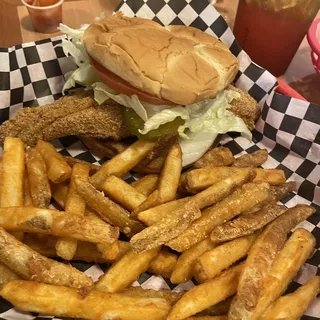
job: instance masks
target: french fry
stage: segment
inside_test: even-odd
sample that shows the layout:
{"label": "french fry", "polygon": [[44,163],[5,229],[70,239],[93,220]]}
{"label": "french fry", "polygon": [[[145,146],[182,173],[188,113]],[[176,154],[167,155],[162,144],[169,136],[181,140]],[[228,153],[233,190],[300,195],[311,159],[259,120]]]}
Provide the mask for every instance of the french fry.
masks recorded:
{"label": "french fry", "polygon": [[199,313],[197,314],[200,316],[216,316],[228,314],[233,297],[233,296],[230,297],[222,301],[217,304],[213,305]]}
{"label": "french fry", "polygon": [[292,281],[296,274],[312,252],[316,243],[314,236],[309,232],[304,229],[297,229],[287,241],[282,249],[277,256],[270,270],[270,272],[264,280],[262,289],[258,295],[258,300],[256,306],[250,310],[246,309],[244,305],[237,295],[231,305],[229,312],[229,319],[233,320],[236,319],[244,319],[242,320],[251,319],[259,319],[269,306],[273,302],[284,292],[291,281]]}
{"label": "french fry", "polygon": [[143,289],[142,287],[136,286],[134,287],[129,287],[125,289],[123,293],[129,296],[137,296],[151,298],[160,298],[165,299],[171,306],[175,303],[182,297],[183,293],[184,292],[176,292],[169,290],[162,289],[164,290]]}
{"label": "french fry", "polygon": [[268,157],[268,151],[265,149],[261,149],[263,150],[258,150],[254,152],[249,154],[245,154],[235,159],[234,163],[233,164],[234,167],[258,167],[260,166],[267,161]]}
{"label": "french fry", "polygon": [[38,312],[46,314],[53,314],[59,317],[65,317],[86,319],[90,320],[95,319],[111,319],[136,320],[145,319],[162,320],[166,318],[170,308],[170,304],[164,299],[140,297],[133,297],[123,294],[117,294],[102,292],[95,290],[77,290],[77,289],[34,282],[30,281],[17,280],[10,282],[4,286],[0,292],[1,296],[23,311]]}
{"label": "french fry", "polygon": [[271,185],[277,185],[282,184],[286,182],[286,179],[285,174],[283,170],[275,169],[266,169],[256,168],[257,177],[256,175],[255,181],[263,181],[267,182]]}
{"label": "french fry", "polygon": [[209,281],[194,287],[184,294],[180,300],[174,305],[167,319],[168,320],[177,320],[184,319],[204,310],[209,307],[218,303],[235,294],[237,289],[238,279],[242,268],[242,264],[229,268],[218,276]]}
{"label": "french fry", "polygon": [[266,312],[262,315],[261,320],[267,320],[272,319],[276,320],[285,319],[299,320],[303,315],[305,311],[313,300],[315,299],[317,295],[320,291],[320,276],[316,276],[311,278],[307,283],[299,288],[295,292],[286,295],[279,298],[273,303],[269,307]]}
{"label": "french fry", "polygon": [[52,183],[50,185],[51,187],[52,197],[59,205],[63,210],[65,207],[65,202],[68,191],[69,188],[67,183],[63,182],[65,183],[58,184]]}
{"label": "french fry", "polygon": [[164,164],[164,166],[160,175],[158,186],[156,190],[143,202],[133,211],[133,215],[135,216],[140,212],[167,202],[171,201],[175,199],[179,183],[182,167],[182,152],[179,144],[174,144],[170,149]]}
{"label": "french fry", "polygon": [[161,248],[156,248],[140,253],[136,253],[132,250],[128,252],[108,269],[106,273],[99,278],[98,282],[96,282],[95,287],[98,290],[108,292],[121,292],[123,291],[139,278],[140,275],[147,270],[151,262],[157,255],[160,249]]}
{"label": "french fry", "polygon": [[28,179],[28,175],[26,171],[24,177],[24,188],[23,186],[24,192],[24,198],[23,205],[26,207],[32,207],[33,205],[31,197],[29,183]]}
{"label": "french fry", "polygon": [[299,223],[307,218],[315,212],[315,209],[306,205],[297,205],[297,206],[288,210],[270,224],[267,227],[258,238],[251,248],[247,258],[240,278],[237,299],[244,305],[247,310],[251,310],[256,306],[263,283],[269,272],[277,253],[282,247],[286,241],[288,232],[292,229]]}
{"label": "french fry", "polygon": [[[37,235],[33,234],[27,234],[24,238],[23,243],[29,247],[43,256],[50,258],[58,258],[55,247],[58,237],[49,236],[45,241],[39,239]],[[78,242],[77,250],[72,260],[89,262],[90,263],[111,263],[115,260],[108,261],[102,257],[101,252],[97,250],[96,245],[92,243],[79,241]]]}
{"label": "french fry", "polygon": [[69,156],[64,156],[64,158],[70,167],[72,167],[72,169],[75,164],[81,164],[89,166],[90,170],[90,175],[94,174],[96,172],[100,169],[100,165],[92,164],[92,163]]}
{"label": "french fry", "polygon": [[139,232],[143,229],[143,225],[139,222],[135,220],[131,219],[129,213],[119,205],[103,195],[102,193],[98,191],[88,182],[78,178],[76,178],[75,181],[76,186],[79,193],[85,200],[88,206],[89,206],[99,214],[102,219],[110,223],[115,226],[119,227],[120,231],[124,233],[129,236]]}
{"label": "french fry", "polygon": [[279,201],[289,193],[296,190],[296,183],[292,181],[286,183],[273,186],[270,187],[270,194],[268,198],[264,201],[260,203],[256,206],[249,210],[243,213],[244,214],[248,214],[256,212],[260,210],[271,203]]}
{"label": "french fry", "polygon": [[184,283],[190,280],[193,276],[193,267],[195,262],[197,258],[206,252],[212,249],[217,246],[208,238],[206,238],[185,251],[180,255],[170,278],[170,283],[177,284]]}
{"label": "french fry", "polygon": [[26,166],[28,179],[32,201],[34,207],[42,208],[46,208],[49,206],[51,199],[51,191],[49,182],[48,178],[46,165],[43,158],[38,151],[34,148],[27,148],[26,153]]}
{"label": "french fry", "polygon": [[20,276],[11,270],[5,265],[1,263],[0,264],[0,289],[7,283],[14,280],[20,280],[21,278]]}
{"label": "french fry", "polygon": [[211,168],[215,167],[228,166],[234,163],[234,158],[231,151],[227,148],[223,147],[224,148],[215,148],[210,150],[202,156],[199,160],[194,163],[194,167],[197,168]]}
{"label": "french fry", "polygon": [[[84,216],[86,205],[85,201],[78,192],[74,181],[77,176],[81,177],[83,179],[88,179],[90,167],[85,164],[75,164],[73,167],[71,176],[70,183],[67,195],[65,202],[65,213],[72,215]],[[56,244],[57,255],[66,260],[71,260],[73,257],[77,249],[77,240],[66,237],[58,240]]]}
{"label": "french fry", "polygon": [[[117,256],[111,259],[106,258],[107,253],[105,251],[103,256],[97,248],[95,244],[87,242],[79,241],[78,242],[77,250],[72,260],[77,261],[82,261],[94,263],[113,263],[119,259],[127,252],[132,248],[129,243],[122,241],[116,241],[115,243],[118,245],[119,251]],[[29,234],[24,237],[24,243],[32,249],[37,252],[44,256],[51,258],[58,258],[55,248],[56,243],[58,238],[51,236],[50,235],[46,241],[39,240],[37,236],[33,234]]]}
{"label": "french fry", "polygon": [[173,270],[176,264],[177,260],[177,256],[173,253],[168,252],[164,251],[160,251],[158,255],[153,259],[149,266],[148,271],[150,273],[151,273],[162,276],[164,278],[170,279]]}
{"label": "french fry", "polygon": [[119,245],[117,241],[114,241],[116,242],[110,244],[104,243],[97,244],[97,248],[100,252],[103,258],[108,261],[113,261],[118,257],[120,250]]}
{"label": "french fry", "polygon": [[146,210],[138,213],[137,218],[142,222],[148,226],[149,226],[159,221],[167,215],[184,205],[189,201],[190,201],[190,197],[180,199],[171,201]]}
{"label": "french fry", "polygon": [[220,316],[195,316],[186,318],[186,320],[228,320],[228,316],[226,315],[222,315]]}
{"label": "french fry", "polygon": [[[201,217],[192,223],[181,235],[167,243],[168,246],[179,252],[185,251],[193,245],[206,238],[217,225],[220,225],[232,219],[241,213],[253,207],[263,201],[268,197],[270,186],[266,183],[247,183],[224,199],[213,206],[208,208],[203,211]],[[243,183],[248,182],[244,179],[249,179],[250,175],[243,178]]]}
{"label": "french fry", "polygon": [[45,209],[20,207],[11,207],[9,208],[0,208],[0,226],[9,231],[27,232],[34,233],[39,233],[64,237],[69,237],[73,239],[86,241],[94,243],[111,243],[117,240],[119,233],[118,229],[100,220],[94,219],[94,217],[83,217],[75,215],[68,215],[61,211]]}
{"label": "french fry", "polygon": [[2,228],[0,228],[0,261],[13,271],[26,279],[47,283],[69,286],[78,288],[92,285],[92,280],[83,273],[72,267],[49,259],[39,254],[17,240]]}
{"label": "french fry", "polygon": [[143,177],[138,180],[134,181],[131,185],[139,192],[145,195],[146,196],[148,196],[157,188],[159,180],[159,175],[155,174],[150,174]]}
{"label": "french fry", "polygon": [[113,200],[123,206],[127,210],[131,211],[138,207],[142,202],[146,200],[146,196],[138,191],[133,187],[120,178],[112,175],[107,177],[101,186],[101,190],[108,196]]}
{"label": "french fry", "polygon": [[71,167],[67,163],[63,156],[57,152],[53,145],[47,142],[40,140],[39,139],[35,148],[42,156],[46,164],[47,172],[49,180],[55,183],[60,183],[70,178],[72,171]]}
{"label": "french fry", "polygon": [[130,242],[135,252],[139,252],[150,249],[155,248],[164,244],[173,239],[187,229],[194,220],[200,217],[201,213],[197,203],[194,201],[189,201],[182,207],[172,212],[169,216],[165,217],[156,223],[146,228],[132,237]]}
{"label": "french fry", "polygon": [[200,209],[207,207],[216,203],[224,198],[230,194],[233,190],[247,181],[254,179],[255,171],[249,168],[237,173],[233,176],[225,179],[219,182],[200,192],[192,197],[188,197],[169,202],[167,203],[138,213],[138,219],[143,222],[147,225],[150,225],[155,223],[166,216],[171,214],[172,211],[186,204],[189,200],[195,201]]}
{"label": "french fry", "polygon": [[24,161],[25,154],[23,142],[20,139],[11,137],[6,137],[4,142],[2,163],[1,186],[0,203],[1,207],[23,206],[24,196],[24,192],[23,188],[24,184],[24,174],[25,170]]}
{"label": "french fry", "polygon": [[129,171],[142,160],[146,157],[146,156],[154,147],[156,143],[146,141],[138,140],[121,153],[120,153],[110,160],[101,166],[101,168],[90,178],[90,182],[98,189],[104,181],[107,176],[112,175],[121,176]]}
{"label": "french fry", "polygon": [[243,237],[222,244],[198,257],[194,264],[194,275],[198,283],[202,283],[207,281],[213,278],[242,258],[246,256],[251,246],[257,237],[257,233],[252,235]]}
{"label": "french fry", "polygon": [[274,220],[286,211],[285,207],[273,203],[269,205],[256,212],[248,214],[242,214],[237,218],[214,228],[210,236],[211,240],[214,242],[223,242],[228,241],[244,236],[249,235],[262,228]]}
{"label": "french fry", "polygon": [[[205,189],[214,184],[243,170],[248,168],[226,167],[219,167],[215,168],[205,168],[192,170],[185,175],[184,179],[180,183],[184,184],[183,188],[184,188],[190,193],[196,193]],[[267,182],[272,185],[276,185],[285,183],[286,179],[283,171],[276,169],[265,169],[255,168],[256,173],[257,175],[254,182],[260,181]]]}
{"label": "french fry", "polygon": [[90,151],[101,157],[106,157],[110,159],[114,157],[118,154],[123,152],[124,151],[130,146],[130,142],[124,141],[116,141],[109,139],[103,139],[103,140],[95,138],[81,136],[80,139]]}
{"label": "french fry", "polygon": [[139,164],[132,168],[132,172],[133,171],[137,173],[148,174],[157,174],[161,173],[161,171],[164,165],[166,159],[166,155],[162,155],[157,158],[153,160],[149,163],[146,165]]}

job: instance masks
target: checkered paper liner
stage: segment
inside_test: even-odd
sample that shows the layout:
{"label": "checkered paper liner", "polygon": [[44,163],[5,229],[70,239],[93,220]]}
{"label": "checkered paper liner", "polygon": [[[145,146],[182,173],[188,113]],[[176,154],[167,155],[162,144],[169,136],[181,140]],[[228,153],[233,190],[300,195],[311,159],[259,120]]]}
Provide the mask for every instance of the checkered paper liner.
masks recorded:
{"label": "checkered paper liner", "polygon": [[[319,186],[320,170],[320,106],[277,94],[273,90],[276,85],[276,79],[270,73],[254,64],[245,52],[240,48],[227,24],[215,9],[205,0],[123,0],[117,9],[129,16],[137,16],[152,19],[164,25],[173,24],[181,24],[194,26],[217,37],[227,45],[240,62],[240,70],[235,81],[235,85],[250,93],[259,103],[263,113],[253,133],[253,142],[248,141],[237,134],[224,135],[221,144],[231,149],[235,156],[265,148],[270,152],[269,160],[262,167],[267,168],[278,168],[284,170],[288,179],[297,181],[298,191],[289,195],[281,201],[290,208],[298,203],[312,204],[318,212],[298,226],[311,231],[317,240],[317,248],[313,254],[290,285],[287,292],[292,292],[311,277],[320,273],[320,190]],[[71,58],[64,55],[61,48],[57,46],[61,41],[59,37],[26,43],[14,47],[0,49],[0,123],[12,117],[24,107],[33,107],[50,103],[59,98],[65,80],[63,75],[76,67]],[[75,137],[65,137],[53,142],[62,154],[71,156],[101,165],[106,159],[102,159],[93,154]],[[182,290],[187,290],[194,285],[190,282],[175,286],[166,279],[145,273],[134,284],[144,288]],[[8,302],[0,299],[0,319],[12,320],[27,319],[49,319],[54,317],[22,312],[17,310]],[[95,280],[106,270],[108,266],[79,262],[70,262],[73,266],[83,271]],[[320,319],[320,298],[317,298],[308,309],[302,319]],[[125,178],[128,182],[134,181],[137,177],[128,173]]]}

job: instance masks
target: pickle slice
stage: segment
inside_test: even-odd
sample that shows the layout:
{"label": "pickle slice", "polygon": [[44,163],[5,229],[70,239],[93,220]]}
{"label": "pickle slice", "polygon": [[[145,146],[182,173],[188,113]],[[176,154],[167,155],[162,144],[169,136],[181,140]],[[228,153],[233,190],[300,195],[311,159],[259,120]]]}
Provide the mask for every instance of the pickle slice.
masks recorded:
{"label": "pickle slice", "polygon": [[184,124],[184,120],[180,117],[178,117],[174,120],[165,124],[161,125],[158,129],[150,131],[146,134],[142,134],[138,131],[144,128],[144,120],[137,115],[133,109],[129,108],[123,108],[123,119],[125,124],[129,130],[131,134],[136,136],[142,140],[154,141],[161,137],[172,134],[176,133],[179,127]]}

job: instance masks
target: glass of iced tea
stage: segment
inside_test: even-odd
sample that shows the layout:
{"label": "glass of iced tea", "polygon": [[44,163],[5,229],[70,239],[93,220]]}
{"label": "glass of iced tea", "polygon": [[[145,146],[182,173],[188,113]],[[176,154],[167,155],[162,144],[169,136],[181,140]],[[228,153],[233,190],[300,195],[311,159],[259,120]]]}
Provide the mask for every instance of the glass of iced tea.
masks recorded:
{"label": "glass of iced tea", "polygon": [[57,28],[62,21],[62,5],[65,0],[21,0],[22,3],[27,7],[33,26],[35,30],[41,33],[52,33],[57,32]]}
{"label": "glass of iced tea", "polygon": [[249,55],[253,61],[265,68],[276,76],[284,74],[295,54],[308,30],[308,29],[320,8],[320,0],[239,0],[239,4],[234,29],[234,34],[240,45]]}

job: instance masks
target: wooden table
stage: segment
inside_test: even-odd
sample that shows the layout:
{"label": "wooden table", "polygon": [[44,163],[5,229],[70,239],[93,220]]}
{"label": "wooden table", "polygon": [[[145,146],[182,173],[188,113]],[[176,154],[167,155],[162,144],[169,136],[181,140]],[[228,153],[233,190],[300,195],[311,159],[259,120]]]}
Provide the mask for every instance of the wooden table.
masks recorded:
{"label": "wooden table", "polygon": [[[25,42],[33,41],[43,39],[60,33],[50,34],[42,34],[34,31],[28,15],[27,9],[21,4],[20,0],[0,0],[0,47],[8,47]],[[312,65],[310,57],[310,49],[306,40],[304,40],[290,66],[282,79],[288,83],[309,100],[320,104],[320,77],[315,72]],[[77,28],[82,24],[92,22],[94,18],[104,11],[110,14],[120,0],[65,0],[63,7],[64,13],[63,22],[73,28]],[[239,0],[220,0],[215,6],[231,27],[233,27],[238,1]],[[317,16],[320,17],[320,12]]]}

